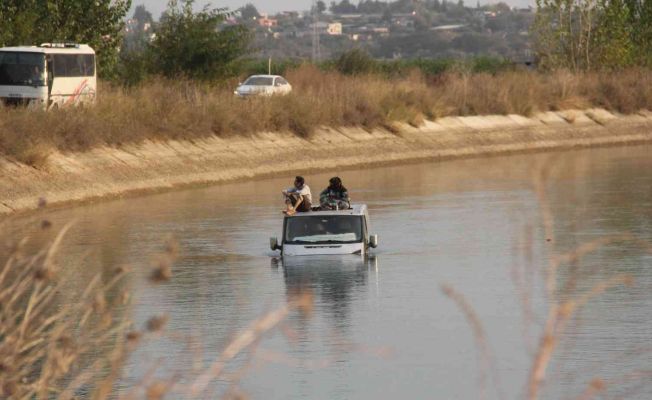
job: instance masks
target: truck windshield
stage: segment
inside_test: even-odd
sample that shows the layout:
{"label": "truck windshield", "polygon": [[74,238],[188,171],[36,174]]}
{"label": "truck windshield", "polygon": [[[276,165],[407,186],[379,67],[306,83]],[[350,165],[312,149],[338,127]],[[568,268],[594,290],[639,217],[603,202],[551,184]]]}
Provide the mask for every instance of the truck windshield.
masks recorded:
{"label": "truck windshield", "polygon": [[286,218],[285,235],[285,243],[294,244],[344,243],[356,243],[362,241],[362,217],[349,215],[322,215],[320,216],[303,216]]}
{"label": "truck windshield", "polygon": [[45,72],[45,55],[41,53],[21,52],[14,52],[0,51],[0,85],[23,86],[46,86],[44,70]]}

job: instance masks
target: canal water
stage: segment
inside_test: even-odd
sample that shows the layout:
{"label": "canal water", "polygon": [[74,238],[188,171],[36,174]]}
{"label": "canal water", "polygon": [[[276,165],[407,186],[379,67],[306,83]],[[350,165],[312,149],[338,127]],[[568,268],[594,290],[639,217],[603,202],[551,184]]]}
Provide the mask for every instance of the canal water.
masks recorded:
{"label": "canal water", "polygon": [[[215,360],[234,335],[262,315],[284,305],[296,292],[312,293],[312,312],[292,311],[281,327],[266,334],[255,346],[255,351],[239,356],[227,367],[229,373],[211,387],[214,394],[237,388],[252,399],[471,399],[526,398],[528,375],[551,300],[543,283],[554,254],[574,253],[582,245],[603,237],[631,236],[599,246],[573,263],[562,263],[554,280],[561,289],[553,298],[577,298],[619,275],[634,278],[630,286],[618,285],[590,298],[575,314],[559,337],[542,391],[542,399],[577,399],[598,378],[605,398],[652,399],[652,254],[643,248],[652,246],[652,146],[638,146],[523,155],[396,166],[305,175],[315,197],[334,173],[340,175],[355,201],[369,204],[373,233],[379,234],[380,246],[368,260],[352,257],[280,260],[268,247],[269,236],[280,236],[282,220],[280,190],[291,185],[292,176],[110,201],[14,219],[4,228],[14,236],[36,231],[42,218],[52,222],[54,231],[73,221],[59,259],[70,274],[70,302],[92,277],[126,264],[133,268],[127,284],[133,296],[128,318],[141,328],[152,315],[168,314],[167,331],[144,341],[128,360],[120,385],[123,391],[135,385],[146,375],[192,379],[199,367]],[[173,266],[173,279],[156,285],[147,280],[157,256],[171,237],[179,244],[179,257]],[[550,210],[551,233],[545,233],[542,210]],[[454,292],[454,299],[444,293],[443,286]]]}

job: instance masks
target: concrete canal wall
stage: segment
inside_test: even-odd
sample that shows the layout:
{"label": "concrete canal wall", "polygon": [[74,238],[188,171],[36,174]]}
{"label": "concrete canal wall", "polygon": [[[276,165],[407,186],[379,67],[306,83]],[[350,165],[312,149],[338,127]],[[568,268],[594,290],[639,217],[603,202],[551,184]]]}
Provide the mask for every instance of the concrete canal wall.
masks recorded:
{"label": "concrete canal wall", "polygon": [[44,166],[37,169],[5,158],[0,158],[0,215],[35,209],[40,198],[46,199],[50,205],[95,200],[123,195],[274,175],[301,173],[404,162],[450,159],[454,158],[583,147],[634,144],[652,142],[652,113],[644,112],[634,115],[615,115],[600,109],[582,111],[547,112],[528,118],[514,115],[502,116],[449,117],[427,122],[418,128],[403,125],[397,134],[382,130],[368,132],[361,129],[322,129],[307,140],[288,133],[261,133],[251,137],[213,138],[194,141],[149,142],[117,148],[99,148],[85,153],[51,154]]}

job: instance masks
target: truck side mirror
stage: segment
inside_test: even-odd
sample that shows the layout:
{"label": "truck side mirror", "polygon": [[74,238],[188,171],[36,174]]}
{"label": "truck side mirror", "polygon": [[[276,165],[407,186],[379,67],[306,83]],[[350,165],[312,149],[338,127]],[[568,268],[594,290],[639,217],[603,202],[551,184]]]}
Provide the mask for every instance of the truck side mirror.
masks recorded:
{"label": "truck side mirror", "polygon": [[369,246],[372,248],[376,248],[378,245],[378,235],[370,235],[369,240]]}
{"label": "truck side mirror", "polygon": [[276,237],[271,237],[270,240],[270,247],[272,251],[279,250],[282,248],[278,245],[278,241]]}

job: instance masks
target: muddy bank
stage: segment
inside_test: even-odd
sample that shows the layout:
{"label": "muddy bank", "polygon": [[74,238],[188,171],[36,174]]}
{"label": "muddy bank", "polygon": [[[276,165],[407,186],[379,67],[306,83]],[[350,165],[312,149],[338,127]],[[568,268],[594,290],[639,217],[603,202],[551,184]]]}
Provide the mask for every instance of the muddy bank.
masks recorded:
{"label": "muddy bank", "polygon": [[93,200],[142,192],[274,175],[323,170],[334,170],[359,166],[425,160],[440,160],[453,158],[579,147],[618,145],[652,142],[652,112],[623,116],[596,109],[585,111],[548,112],[529,118],[517,116],[449,117],[426,123],[418,128],[403,126],[397,134],[381,130],[370,132],[359,129],[322,129],[309,139],[303,139],[291,134],[275,133],[261,133],[251,137],[213,138],[191,142],[175,141],[160,143],[150,142],[116,148],[98,148],[88,153],[51,154],[45,166],[38,169],[0,157],[0,215],[37,208],[39,198],[45,198],[50,205]]}

